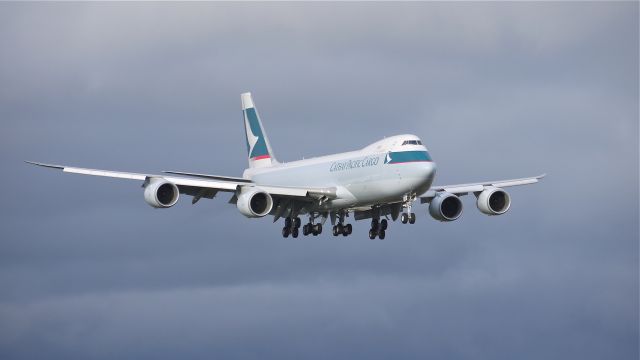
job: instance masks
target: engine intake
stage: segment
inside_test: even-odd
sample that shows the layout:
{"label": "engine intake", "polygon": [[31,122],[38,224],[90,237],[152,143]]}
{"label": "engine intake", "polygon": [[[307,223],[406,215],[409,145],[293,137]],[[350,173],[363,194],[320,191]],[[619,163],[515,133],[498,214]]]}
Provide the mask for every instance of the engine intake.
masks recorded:
{"label": "engine intake", "polygon": [[179,198],[179,190],[176,185],[162,178],[151,178],[145,187],[144,194],[145,201],[151,206],[155,208],[167,208],[175,205]]}
{"label": "engine intake", "polygon": [[477,197],[477,208],[483,213],[489,215],[499,215],[503,214],[509,210],[511,202],[509,194],[501,188],[487,187]]}
{"label": "engine intake", "polygon": [[240,193],[236,204],[239,211],[245,216],[251,218],[262,217],[270,213],[273,206],[273,201],[271,196],[266,192],[258,188],[251,188]]}
{"label": "engine intake", "polygon": [[429,207],[429,214],[435,219],[441,221],[452,221],[458,219],[462,212],[463,206],[461,200],[456,195],[446,192],[439,192],[431,201]]}

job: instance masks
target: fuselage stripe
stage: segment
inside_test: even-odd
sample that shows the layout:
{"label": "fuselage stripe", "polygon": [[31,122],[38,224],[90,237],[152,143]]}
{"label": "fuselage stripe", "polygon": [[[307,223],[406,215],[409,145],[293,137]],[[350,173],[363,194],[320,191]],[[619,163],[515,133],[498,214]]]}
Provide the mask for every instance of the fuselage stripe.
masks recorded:
{"label": "fuselage stripe", "polygon": [[251,158],[251,160],[257,160],[266,159],[270,158],[270,155],[268,154],[264,155],[262,155]]}
{"label": "fuselage stripe", "polygon": [[432,162],[432,159],[427,151],[403,151],[399,152],[390,152],[386,157],[385,163],[389,164],[393,164],[413,162]]}

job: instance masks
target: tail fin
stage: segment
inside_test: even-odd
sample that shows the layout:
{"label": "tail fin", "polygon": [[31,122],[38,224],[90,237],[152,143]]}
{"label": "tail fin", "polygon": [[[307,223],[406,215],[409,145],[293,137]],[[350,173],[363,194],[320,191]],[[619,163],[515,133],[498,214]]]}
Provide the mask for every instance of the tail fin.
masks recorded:
{"label": "tail fin", "polygon": [[251,96],[251,92],[241,94],[241,98],[244,120],[246,138],[249,164],[249,168],[259,168],[272,166],[278,163],[273,153],[267,136],[263,127]]}

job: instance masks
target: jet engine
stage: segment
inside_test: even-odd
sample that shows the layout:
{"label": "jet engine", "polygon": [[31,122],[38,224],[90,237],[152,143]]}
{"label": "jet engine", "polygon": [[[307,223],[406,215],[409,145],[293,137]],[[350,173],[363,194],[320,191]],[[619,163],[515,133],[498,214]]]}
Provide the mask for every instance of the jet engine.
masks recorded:
{"label": "jet engine", "polygon": [[241,214],[250,218],[262,217],[270,213],[273,206],[273,201],[271,195],[261,189],[255,188],[251,188],[240,193],[237,198],[237,207]]}
{"label": "jet engine", "polygon": [[480,211],[485,214],[490,215],[500,215],[505,213],[510,207],[511,202],[510,197],[507,192],[502,189],[493,187],[486,187],[477,197],[477,206]]}
{"label": "jet engine", "polygon": [[167,208],[175,205],[179,197],[179,190],[176,185],[164,179],[158,178],[150,179],[149,184],[146,184],[144,192],[144,199],[149,205],[155,208]]}
{"label": "jet engine", "polygon": [[456,195],[446,192],[438,192],[431,201],[429,207],[429,214],[435,219],[441,221],[452,221],[458,219],[462,213],[463,205],[460,199]]}

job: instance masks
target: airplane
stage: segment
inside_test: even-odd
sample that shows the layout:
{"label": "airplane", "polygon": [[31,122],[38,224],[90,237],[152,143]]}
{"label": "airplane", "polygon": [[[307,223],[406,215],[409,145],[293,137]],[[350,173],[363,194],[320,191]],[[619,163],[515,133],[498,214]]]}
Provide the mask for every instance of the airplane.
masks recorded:
{"label": "airplane", "polygon": [[282,237],[298,238],[301,225],[301,216],[307,215],[309,221],[301,228],[304,236],[321,234],[326,220],[330,218],[333,236],[349,236],[354,228],[346,219],[352,216],[356,221],[370,219],[369,239],[385,239],[389,220],[396,221],[399,217],[402,224],[415,224],[416,217],[412,210],[413,203],[419,200],[423,204],[428,204],[428,214],[440,222],[450,222],[459,219],[464,208],[459,196],[475,194],[478,211],[491,216],[506,214],[511,205],[511,196],[502,188],[537,183],[545,174],[534,177],[454,185],[432,186],[436,173],[436,164],[419,137],[410,134],[387,137],[358,150],[284,163],[279,162],[275,156],[251,94],[241,93],[241,99],[249,167],[243,173],[243,177],[234,177],[175,171],[163,171],[162,175],[124,172],[73,167],[25,161],[30,164],[56,169],[69,173],[135,180],[142,181],[144,200],[153,208],[170,208],[176,204],[181,194],[192,196],[192,205],[203,198],[212,199],[220,192],[232,193],[229,203],[235,204],[240,213],[249,218],[260,218],[273,215],[273,222],[283,219]]}

